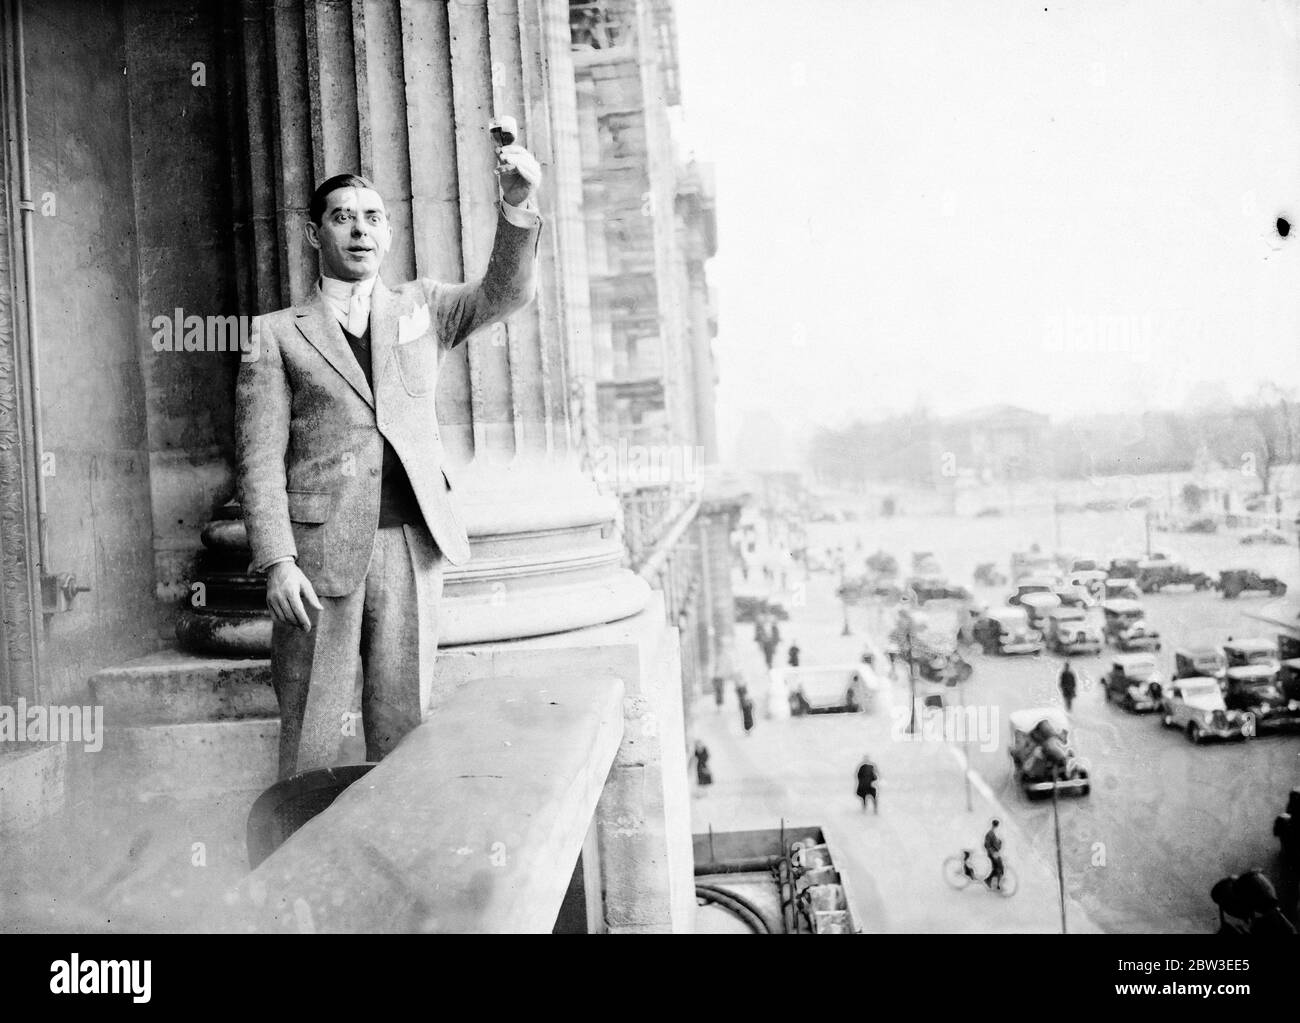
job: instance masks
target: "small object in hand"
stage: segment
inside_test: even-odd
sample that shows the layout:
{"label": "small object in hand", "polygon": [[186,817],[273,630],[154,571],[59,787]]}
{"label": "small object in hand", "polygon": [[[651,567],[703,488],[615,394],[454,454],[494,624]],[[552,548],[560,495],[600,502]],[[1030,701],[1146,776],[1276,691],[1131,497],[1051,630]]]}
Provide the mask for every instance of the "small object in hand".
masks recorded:
{"label": "small object in hand", "polygon": [[498,151],[502,148],[514,144],[518,135],[517,120],[511,116],[503,116],[490,122],[489,129]]}

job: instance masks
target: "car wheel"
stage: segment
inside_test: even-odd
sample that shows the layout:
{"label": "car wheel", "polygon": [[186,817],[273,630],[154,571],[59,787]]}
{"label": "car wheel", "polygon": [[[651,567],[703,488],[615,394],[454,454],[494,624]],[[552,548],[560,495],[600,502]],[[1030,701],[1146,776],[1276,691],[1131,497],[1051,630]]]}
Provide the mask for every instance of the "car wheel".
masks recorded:
{"label": "car wheel", "polygon": [[1082,786],[1078,791],[1081,796],[1086,796],[1090,794],[1090,783],[1089,783]]}
{"label": "car wheel", "polygon": [[1195,722],[1191,722],[1187,727],[1187,738],[1194,744],[1200,745],[1203,740],[1203,734],[1199,725]]}

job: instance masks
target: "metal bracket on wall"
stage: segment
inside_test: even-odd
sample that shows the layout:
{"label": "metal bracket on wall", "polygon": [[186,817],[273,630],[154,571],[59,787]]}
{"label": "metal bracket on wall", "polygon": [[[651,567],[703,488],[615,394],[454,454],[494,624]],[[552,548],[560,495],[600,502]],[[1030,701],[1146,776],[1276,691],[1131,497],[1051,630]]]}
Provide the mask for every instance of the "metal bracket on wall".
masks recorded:
{"label": "metal bracket on wall", "polygon": [[70,573],[59,573],[57,574],[42,574],[42,612],[46,615],[70,611],[77,593],[90,591],[90,586],[77,586],[76,576]]}

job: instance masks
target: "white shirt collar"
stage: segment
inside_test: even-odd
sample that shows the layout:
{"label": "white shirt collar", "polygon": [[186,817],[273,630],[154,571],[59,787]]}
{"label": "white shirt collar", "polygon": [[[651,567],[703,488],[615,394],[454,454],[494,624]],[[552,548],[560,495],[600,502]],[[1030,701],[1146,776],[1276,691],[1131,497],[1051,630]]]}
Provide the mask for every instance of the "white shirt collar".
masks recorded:
{"label": "white shirt collar", "polygon": [[355,288],[357,292],[363,299],[368,301],[373,291],[378,275],[356,282],[339,280],[322,275],[319,280],[319,287],[323,295],[327,298],[335,301],[348,302]]}

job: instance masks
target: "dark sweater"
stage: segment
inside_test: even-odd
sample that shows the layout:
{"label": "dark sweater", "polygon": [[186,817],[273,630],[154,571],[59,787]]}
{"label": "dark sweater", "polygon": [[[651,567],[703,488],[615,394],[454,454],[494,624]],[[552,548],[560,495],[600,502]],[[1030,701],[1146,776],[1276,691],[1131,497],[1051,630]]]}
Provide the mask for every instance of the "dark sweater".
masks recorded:
{"label": "dark sweater", "polygon": [[[410,524],[423,524],[423,517],[408,476],[392,446],[385,438],[383,445],[379,527],[384,528]],[[359,337],[350,333],[343,327],[343,333],[373,392],[374,387],[370,346],[370,331],[368,325],[365,333]]]}

